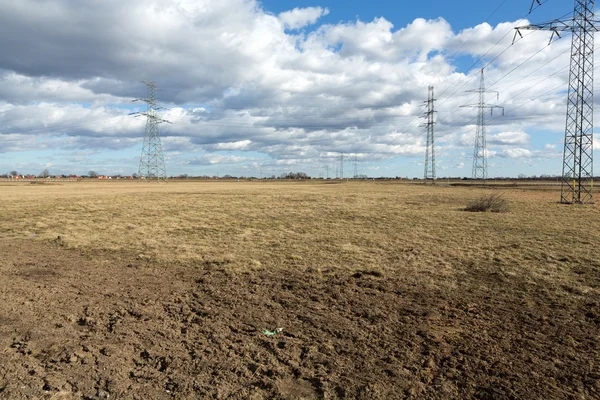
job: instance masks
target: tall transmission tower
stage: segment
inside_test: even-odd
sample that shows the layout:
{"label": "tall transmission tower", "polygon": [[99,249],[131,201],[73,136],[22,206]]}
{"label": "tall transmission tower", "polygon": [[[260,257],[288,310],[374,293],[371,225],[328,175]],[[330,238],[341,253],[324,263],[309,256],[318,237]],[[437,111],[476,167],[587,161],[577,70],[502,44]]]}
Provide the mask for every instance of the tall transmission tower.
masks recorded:
{"label": "tall transmission tower", "polygon": [[484,70],[481,69],[480,88],[467,91],[468,92],[479,94],[479,100],[477,104],[467,105],[460,106],[463,107],[478,108],[478,112],[476,132],[473,159],[472,178],[486,180],[488,176],[487,165],[486,131],[485,113],[488,108],[492,113],[494,108],[501,108],[504,114],[504,108],[501,106],[487,104],[485,101],[485,93],[496,93],[498,100],[500,94],[496,91],[488,91],[485,89],[484,74]]}
{"label": "tall transmission tower", "polygon": [[434,95],[434,86],[428,86],[428,99],[425,103],[427,109],[424,115],[427,121],[427,122],[422,125],[427,129],[426,153],[425,158],[424,177],[425,181],[431,180],[435,183],[436,176],[435,165],[434,133],[434,113],[435,115],[434,104],[435,100]]}
{"label": "tall transmission tower", "polygon": [[344,176],[344,155],[342,152],[340,155],[340,161],[339,168],[340,178],[343,182]]}
{"label": "tall transmission tower", "polygon": [[358,156],[356,153],[354,156],[354,163],[353,161],[354,171],[353,178],[356,179],[358,179],[358,167],[359,163]]}
{"label": "tall transmission tower", "polygon": [[[520,30],[547,30],[552,32],[551,42],[555,35],[560,37],[560,32],[572,32],[572,37],[568,94],[562,176],[561,195],[561,202],[570,204],[577,203],[591,203],[593,199],[592,191],[593,187],[593,86],[594,64],[594,33],[599,30],[600,22],[594,19],[594,0],[575,0],[573,15],[569,18],[563,19],[556,19],[548,22],[518,27],[515,34],[521,36]],[[541,5],[539,0],[533,0],[532,7],[536,2]]]}
{"label": "tall transmission tower", "polygon": [[324,166],[326,173],[326,179],[329,179],[329,171],[330,167],[329,165],[325,165],[325,168]]}
{"label": "tall transmission tower", "polygon": [[138,176],[147,179],[167,180],[166,170],[162,145],[159,134],[159,124],[164,123],[171,123],[158,117],[158,112],[161,108],[157,106],[157,87],[154,81],[145,81],[143,82],[147,87],[147,98],[137,99],[133,101],[141,101],[147,103],[147,110],[143,112],[132,113],[131,115],[147,117],[144,140],[140,159]]}

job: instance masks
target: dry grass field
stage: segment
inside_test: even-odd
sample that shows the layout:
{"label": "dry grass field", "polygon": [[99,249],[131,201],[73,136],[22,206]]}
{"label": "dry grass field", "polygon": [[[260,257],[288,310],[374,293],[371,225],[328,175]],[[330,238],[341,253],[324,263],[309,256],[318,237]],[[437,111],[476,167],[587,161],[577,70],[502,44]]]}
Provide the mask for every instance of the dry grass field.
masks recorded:
{"label": "dry grass field", "polygon": [[[491,188],[370,181],[366,182],[171,182],[167,184],[126,182],[0,183],[0,291],[0,398],[97,399],[227,398],[246,399],[393,399],[400,398],[563,399],[600,398],[600,205],[572,206],[557,204],[558,190],[550,185],[526,187],[496,185]],[[502,193],[510,209],[504,213],[470,213],[463,210],[470,201],[492,193]],[[274,336],[263,335],[263,329],[284,328]]]}

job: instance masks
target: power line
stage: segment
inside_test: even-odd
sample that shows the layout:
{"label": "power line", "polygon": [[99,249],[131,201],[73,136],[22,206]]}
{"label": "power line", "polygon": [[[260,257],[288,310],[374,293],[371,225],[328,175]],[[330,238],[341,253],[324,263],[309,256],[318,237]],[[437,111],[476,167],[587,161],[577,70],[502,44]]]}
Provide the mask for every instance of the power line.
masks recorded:
{"label": "power line", "polygon": [[[468,68],[463,74],[467,74],[474,67],[498,45],[503,40],[514,30],[512,28],[499,40]],[[461,90],[469,82],[476,77],[476,74],[466,81],[457,89],[453,93],[438,104],[439,107]],[[482,68],[486,68],[503,54],[513,45],[511,44]],[[458,78],[444,90],[438,97],[443,97],[446,92],[458,82]],[[421,117],[417,116],[398,130],[402,131]],[[520,18],[517,22],[524,20],[529,15],[537,8],[537,6],[531,8],[529,12],[524,17]],[[474,35],[472,35],[450,58],[455,56]],[[504,2],[503,1],[497,8],[487,19],[491,18]],[[544,0],[540,5],[545,3],[550,0]]]}
{"label": "power line", "polygon": [[[542,93],[535,97],[517,105],[507,110],[505,110],[504,115],[508,115],[517,110],[532,102],[553,92],[557,90],[565,84],[562,83]],[[541,81],[509,99],[508,102],[524,92],[540,84],[544,81],[555,75],[562,70],[566,69],[568,66],[562,68],[558,71],[551,75],[547,77],[542,81]],[[460,132],[464,127],[459,127],[461,128],[456,129],[445,135],[448,136]],[[499,115],[488,120],[490,122],[495,121],[503,115]],[[476,118],[464,124],[469,125],[476,120]],[[598,66],[593,69],[597,70],[600,66]]]}
{"label": "power line", "polygon": [[[533,85],[527,88],[510,98],[504,101],[506,102],[511,100],[515,98],[552,77],[555,76],[570,66],[566,65],[550,75]],[[512,87],[543,67],[545,67],[553,61],[570,51],[569,49],[561,53],[552,59],[546,64],[542,65],[520,79],[514,82],[509,86],[504,89],[506,90]],[[450,115],[437,122],[440,124],[447,120],[455,114],[451,113]],[[467,114],[469,112],[465,112],[458,117],[459,118]],[[501,80],[497,80],[491,87],[499,82]],[[518,66],[521,66],[525,63],[522,63]],[[561,86],[559,85],[557,88]],[[497,118],[491,119],[493,120]],[[542,48],[545,49],[546,47]],[[474,100],[475,98],[471,99]]]}
{"label": "power line", "polygon": [[[512,70],[507,73],[487,88],[493,87],[517,69],[522,66],[546,48],[548,47],[546,46],[541,49],[532,56],[525,60]],[[531,73],[514,82],[508,87],[511,87],[520,82],[528,76],[532,74]],[[441,123],[447,120],[453,116],[456,111],[437,122]],[[478,97],[476,96],[469,100],[469,102],[474,100]],[[552,61],[559,57],[558,56],[551,60]],[[465,115],[467,113],[463,113],[460,117]],[[539,70],[542,66],[535,70],[535,71]],[[562,52],[559,56],[565,53],[566,52]],[[545,66],[547,65],[542,65]]]}
{"label": "power line", "polygon": [[[457,55],[464,47],[475,35],[479,31],[475,28],[471,36],[461,45],[459,49],[458,49],[449,57],[450,59]],[[489,21],[493,15],[495,15],[498,10],[505,4],[507,0],[505,0],[500,3],[492,13],[485,19],[484,23],[490,22]]]}

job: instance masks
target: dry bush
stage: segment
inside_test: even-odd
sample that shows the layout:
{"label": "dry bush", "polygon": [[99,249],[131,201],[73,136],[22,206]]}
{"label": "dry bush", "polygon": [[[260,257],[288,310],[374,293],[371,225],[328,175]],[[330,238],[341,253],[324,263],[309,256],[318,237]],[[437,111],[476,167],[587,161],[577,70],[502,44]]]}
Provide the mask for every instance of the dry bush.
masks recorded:
{"label": "dry bush", "polygon": [[507,203],[502,194],[488,194],[490,195],[485,195],[475,200],[470,202],[465,209],[465,211],[474,212],[495,212],[499,213],[508,211],[508,207]]}

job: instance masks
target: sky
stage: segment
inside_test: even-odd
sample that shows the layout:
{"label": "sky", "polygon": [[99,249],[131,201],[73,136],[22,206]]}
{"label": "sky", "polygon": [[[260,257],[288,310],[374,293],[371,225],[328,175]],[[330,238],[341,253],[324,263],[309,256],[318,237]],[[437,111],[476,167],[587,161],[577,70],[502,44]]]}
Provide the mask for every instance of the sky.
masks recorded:
{"label": "sky", "polygon": [[0,139],[0,173],[38,174],[45,168],[52,174],[132,174],[137,172],[145,129],[145,119],[129,115],[145,109],[135,99],[147,96],[143,80],[156,81],[162,117],[172,123],[159,125],[169,175],[268,176],[291,172],[305,172],[312,176],[335,176],[340,154],[345,154],[345,176],[352,175],[356,160],[360,176],[423,177],[426,137],[422,119],[428,86],[434,86],[436,95],[435,149],[437,177],[471,177],[477,109],[460,106],[476,104],[479,85],[482,67],[487,87],[486,104],[504,106],[504,116],[499,109],[485,115],[489,177],[561,174],[570,42],[568,34],[549,44],[549,32],[526,31],[513,45],[514,27],[567,15],[573,2],[546,0],[530,14],[530,0],[396,2],[379,0],[219,0],[24,0],[0,3]]}

